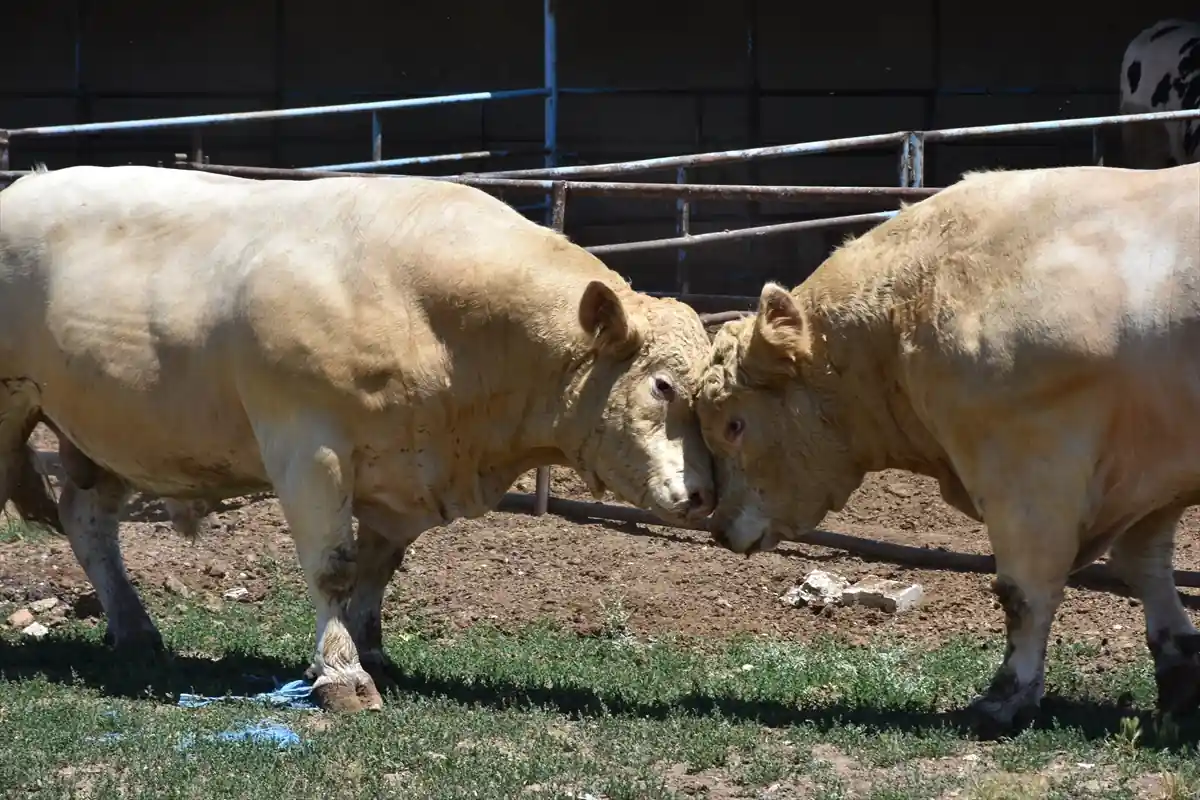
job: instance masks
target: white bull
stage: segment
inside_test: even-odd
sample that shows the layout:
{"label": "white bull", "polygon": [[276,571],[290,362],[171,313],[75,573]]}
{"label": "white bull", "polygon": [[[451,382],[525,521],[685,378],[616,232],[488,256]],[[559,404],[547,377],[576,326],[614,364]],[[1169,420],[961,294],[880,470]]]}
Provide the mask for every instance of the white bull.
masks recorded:
{"label": "white bull", "polygon": [[986,525],[996,562],[995,590],[1006,614],[1008,649],[989,690],[974,706],[986,728],[1003,729],[1041,703],[1047,636],[1070,574],[1108,552],[1111,567],[1143,599],[1148,643],[1155,660],[1161,708],[1194,710],[1200,700],[1200,636],[1181,604],[1172,577],[1173,535],[1183,510],[1200,502],[1200,220],[1200,163],[1160,170],[1077,167],[972,174],[840,248],[791,292],[771,283],[763,288],[756,317],[726,324],[717,334],[697,405],[706,441],[717,456],[719,502],[712,521],[715,539],[736,552],[750,553],[806,533],[846,502],[868,472],[897,468],[935,477],[947,502]]}
{"label": "white bull", "polygon": [[[538,465],[566,464],[582,474],[596,493],[607,487],[626,500],[676,520],[703,518],[713,506],[712,466],[691,405],[710,342],[697,314],[685,304],[639,294],[594,256],[481,190],[425,179],[328,178],[309,182],[258,181],[153,167],[71,168],[22,178],[0,194],[0,506],[8,498],[26,518],[62,526],[108,617],[107,639],[115,645],[161,646],[161,638],[126,575],[117,539],[118,519],[131,488],[172,499],[175,509],[257,490],[273,490],[281,502],[317,612],[315,695],[330,710],[378,708],[382,699],[364,666],[382,666],[379,617],[382,594],[410,542],[428,528],[492,510],[519,474]],[[56,509],[35,471],[26,439],[39,419],[58,432],[67,479]]]}

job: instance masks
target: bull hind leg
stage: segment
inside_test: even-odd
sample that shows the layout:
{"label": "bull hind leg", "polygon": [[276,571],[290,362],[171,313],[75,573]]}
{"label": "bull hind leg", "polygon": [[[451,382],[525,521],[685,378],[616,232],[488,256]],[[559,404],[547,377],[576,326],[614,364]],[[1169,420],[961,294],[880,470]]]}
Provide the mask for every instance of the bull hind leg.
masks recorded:
{"label": "bull hind leg", "polygon": [[0,379],[0,512],[4,511],[6,504],[11,501],[22,521],[63,533],[56,502],[46,479],[37,469],[35,451],[26,443],[40,419],[40,393],[35,382],[23,379]]}
{"label": "bull hind leg", "polygon": [[[81,488],[69,475],[65,478],[59,504],[59,515],[75,556],[95,589],[107,620],[105,644],[133,652],[148,651],[157,653],[163,650],[162,638],[130,581],[124,565],[118,538],[120,516],[129,495],[128,487],[117,475],[97,467],[89,488]],[[60,447],[72,447],[65,439],[60,439]]]}
{"label": "bull hind leg", "polygon": [[313,692],[320,705],[330,711],[345,712],[382,708],[382,700],[373,681],[360,663],[357,649],[348,628],[348,608],[356,577],[356,547],[352,527],[353,468],[349,446],[328,421],[316,415],[297,415],[286,420],[259,421],[253,425],[267,471],[291,531],[299,561],[316,608],[316,647],[310,675],[315,675]]}
{"label": "bull hind leg", "polygon": [[1159,711],[1175,714],[1190,713],[1200,708],[1200,635],[1183,607],[1172,575],[1175,530],[1185,506],[1174,506],[1157,511],[1141,520],[1118,539],[1108,557],[1113,571],[1142,599],[1145,614],[1146,642],[1154,658]]}

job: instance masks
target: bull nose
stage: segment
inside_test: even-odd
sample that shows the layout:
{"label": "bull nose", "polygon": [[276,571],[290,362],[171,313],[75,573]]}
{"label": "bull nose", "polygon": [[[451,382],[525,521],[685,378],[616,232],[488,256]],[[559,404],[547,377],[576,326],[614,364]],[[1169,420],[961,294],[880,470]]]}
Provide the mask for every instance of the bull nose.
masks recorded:
{"label": "bull nose", "polygon": [[692,491],[688,496],[687,513],[690,518],[703,518],[711,514],[715,506],[715,491],[706,488]]}

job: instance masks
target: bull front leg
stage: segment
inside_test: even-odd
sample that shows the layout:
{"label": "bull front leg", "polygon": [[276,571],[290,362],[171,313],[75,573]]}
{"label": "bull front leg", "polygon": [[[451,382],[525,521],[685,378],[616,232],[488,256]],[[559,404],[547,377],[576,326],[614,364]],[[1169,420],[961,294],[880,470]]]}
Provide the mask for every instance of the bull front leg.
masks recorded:
{"label": "bull front leg", "polygon": [[1173,577],[1174,532],[1186,506],[1174,506],[1157,511],[1140,520],[1117,540],[1108,557],[1113,571],[1140,597],[1144,608],[1147,644],[1154,659],[1158,694],[1157,703],[1159,711],[1175,714],[1186,714],[1200,709],[1200,635],[1183,607]]}
{"label": "bull front leg", "polygon": [[381,709],[383,701],[371,677],[363,668],[348,626],[350,600],[355,586],[357,550],[352,527],[352,494],[354,486],[354,468],[351,456],[352,448],[335,423],[321,415],[312,413],[275,414],[253,423],[264,464],[289,527],[316,612],[316,645],[311,672],[315,677],[312,694],[325,710],[340,712]]}
{"label": "bull front leg", "polygon": [[1049,461],[1043,468],[1031,468],[1028,463],[1014,465],[1013,470],[997,470],[992,492],[980,492],[975,506],[982,509],[995,558],[996,576],[991,585],[1005,614],[1007,645],[1003,659],[986,691],[970,703],[979,735],[989,738],[1028,724],[1038,712],[1045,688],[1045,660],[1051,624],[1064,595],[1066,583],[1077,555],[1080,512],[1086,496],[1085,487],[1070,485],[1071,470],[1056,471],[1058,466]]}

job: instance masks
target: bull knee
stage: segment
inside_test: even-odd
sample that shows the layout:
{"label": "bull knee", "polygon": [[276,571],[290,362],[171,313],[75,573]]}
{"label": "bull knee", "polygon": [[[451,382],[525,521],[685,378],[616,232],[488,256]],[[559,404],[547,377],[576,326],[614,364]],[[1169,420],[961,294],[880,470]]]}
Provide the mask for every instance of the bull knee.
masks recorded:
{"label": "bull knee", "polygon": [[356,584],[357,572],[357,549],[353,540],[340,543],[325,551],[316,571],[315,580],[317,590],[332,602],[343,605],[348,602]]}

